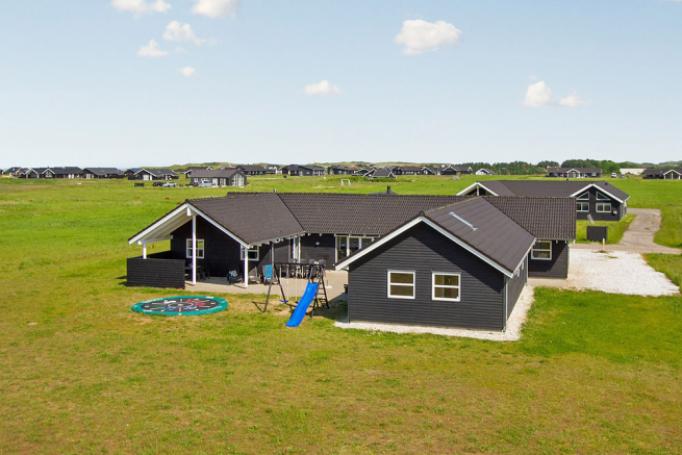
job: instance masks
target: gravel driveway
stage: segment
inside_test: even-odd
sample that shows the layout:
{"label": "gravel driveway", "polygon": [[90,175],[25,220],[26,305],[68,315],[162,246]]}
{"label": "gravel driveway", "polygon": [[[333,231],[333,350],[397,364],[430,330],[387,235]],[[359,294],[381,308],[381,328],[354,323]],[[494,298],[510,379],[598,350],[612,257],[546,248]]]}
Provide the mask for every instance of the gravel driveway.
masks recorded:
{"label": "gravel driveway", "polygon": [[528,283],[534,286],[552,287],[579,290],[593,290],[619,294],[654,296],[675,295],[679,293],[679,289],[662,273],[658,272],[648,265],[639,253],[622,251],[599,252],[571,247],[569,259],[569,275],[567,280],[530,278]]}

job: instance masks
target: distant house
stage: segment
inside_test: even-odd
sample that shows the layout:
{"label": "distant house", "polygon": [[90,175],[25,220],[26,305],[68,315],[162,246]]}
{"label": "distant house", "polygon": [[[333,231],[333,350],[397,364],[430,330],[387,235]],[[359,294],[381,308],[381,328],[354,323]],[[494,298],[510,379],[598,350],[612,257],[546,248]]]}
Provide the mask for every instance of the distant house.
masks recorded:
{"label": "distant house", "polygon": [[478,176],[485,175],[494,175],[494,172],[488,169],[484,168],[479,168],[475,173],[475,175],[480,175]]}
{"label": "distant house", "polygon": [[537,197],[570,198],[575,200],[576,208],[576,215],[578,219],[589,219],[607,221],[617,221],[622,219],[627,212],[627,203],[629,195],[612,184],[604,181],[559,181],[537,180],[488,180],[474,183],[457,193],[458,196],[483,196],[532,198]]}
{"label": "distant house", "polygon": [[640,176],[647,170],[644,168],[619,168],[619,173],[624,176],[630,175],[633,176]]}
{"label": "distant house", "polygon": [[169,180],[178,179],[179,177],[177,173],[169,169],[161,168],[163,169],[151,169],[141,168],[131,176],[127,177],[131,180],[141,180],[145,181],[158,180]]}
{"label": "distant house", "polygon": [[272,174],[277,175],[282,173],[282,170],[280,166],[275,164],[265,164],[264,166],[266,170],[266,174]]}
{"label": "distant house", "polygon": [[354,170],[354,174],[352,175],[362,176],[366,176],[371,170],[372,169],[364,168],[358,168]]}
{"label": "distant house", "polygon": [[90,168],[84,168],[82,174],[84,178],[89,179],[102,179],[123,178],[125,174],[121,170],[116,168],[98,167],[92,167]]}
{"label": "distant house", "polygon": [[245,175],[252,176],[256,176],[268,174],[268,170],[264,166],[256,165],[238,165],[237,168]]}
{"label": "distant house", "polygon": [[324,176],[326,169],[323,167],[312,165],[300,165],[292,164],[282,168],[282,173],[292,176]]}
{"label": "distant house", "polygon": [[557,168],[548,168],[546,177],[563,178],[581,178],[602,177],[602,170],[597,168],[566,168],[561,167]]}
{"label": "distant house", "polygon": [[421,174],[426,175],[438,175],[439,172],[438,169],[426,166],[421,168]]}
{"label": "distant house", "polygon": [[470,166],[458,165],[449,165],[441,170],[441,175],[459,175],[472,174],[473,170]]}
{"label": "distant house", "polygon": [[388,168],[379,168],[381,169],[376,169],[369,171],[366,175],[366,177],[371,179],[384,178],[394,178],[396,177],[392,169]]}
{"label": "distant house", "polygon": [[392,169],[394,175],[398,176],[399,175],[419,175],[423,174],[423,168],[419,166],[397,166]]}
{"label": "distant house", "polygon": [[209,170],[195,169],[189,177],[192,185],[197,186],[206,186],[208,185],[218,187],[232,186],[235,187],[244,187],[247,183],[247,176],[240,168],[228,168],[224,169]]}
{"label": "distant house", "polygon": [[83,171],[80,167],[55,167],[54,168],[50,168],[53,174],[53,178],[73,179],[82,177]]}
{"label": "distant house", "polygon": [[353,175],[355,171],[355,170],[349,167],[341,166],[332,166],[328,168],[328,173],[331,175]]}
{"label": "distant house", "polygon": [[662,168],[658,169],[654,168],[650,168],[645,170],[642,174],[642,177],[646,179],[654,179],[677,180],[682,180],[682,168],[677,169],[673,168]]}
{"label": "distant house", "polygon": [[3,173],[4,175],[15,176],[21,169],[21,167],[18,167],[14,166],[16,167],[11,167],[4,170]]}
{"label": "distant house", "polygon": [[46,168],[26,168],[21,174],[22,179],[23,178],[32,179],[37,179],[42,178],[44,172],[45,172]]}

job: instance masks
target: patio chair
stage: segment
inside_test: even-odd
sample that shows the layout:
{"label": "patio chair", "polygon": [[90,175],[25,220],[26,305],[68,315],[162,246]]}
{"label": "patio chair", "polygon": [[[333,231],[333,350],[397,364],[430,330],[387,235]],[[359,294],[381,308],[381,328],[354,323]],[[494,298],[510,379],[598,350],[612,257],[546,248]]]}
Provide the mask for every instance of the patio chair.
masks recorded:
{"label": "patio chair", "polygon": [[241,276],[237,270],[229,270],[227,276],[227,280],[229,284],[233,284],[239,282],[243,281],[242,280]]}
{"label": "patio chair", "polygon": [[272,282],[273,278],[273,265],[271,264],[265,264],[263,267],[263,283],[268,283]]}

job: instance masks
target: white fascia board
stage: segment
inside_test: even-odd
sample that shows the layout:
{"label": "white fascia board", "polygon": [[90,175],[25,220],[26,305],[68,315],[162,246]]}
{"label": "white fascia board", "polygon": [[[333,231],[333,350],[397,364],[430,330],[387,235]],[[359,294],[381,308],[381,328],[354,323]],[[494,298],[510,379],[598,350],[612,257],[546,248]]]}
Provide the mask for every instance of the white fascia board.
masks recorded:
{"label": "white fascia board", "polygon": [[240,238],[235,234],[231,232],[218,223],[203,212],[198,209],[194,206],[188,203],[188,205],[192,211],[199,215],[218,229],[236,241],[241,245],[246,247],[250,246],[249,244]]}
{"label": "white fascia board", "polygon": [[475,182],[462,190],[455,195],[459,196],[463,195],[473,189],[477,187],[483,188],[485,190],[494,196],[499,196],[499,195],[491,190],[481,183],[479,182]]}
{"label": "white fascia board", "polygon": [[[622,200],[606,190],[602,187],[593,183],[590,183],[583,188],[576,192],[570,195],[570,197],[575,197],[582,192],[583,192],[593,187],[602,192],[606,194],[617,201],[621,203],[625,202],[626,201]],[[625,200],[629,199],[629,195],[627,199]]]}
{"label": "white fascia board", "polygon": [[419,216],[371,244],[371,245],[336,265],[335,270],[341,270],[346,268],[353,262],[362,257],[401,234],[420,223],[424,223],[443,235],[464,249],[468,251],[508,277],[512,277],[513,273],[490,258],[486,256],[463,241],[423,216]]}
{"label": "white fascia board", "polygon": [[178,207],[156,222],[136,235],[130,239],[128,243],[131,244],[138,242],[142,239],[148,234],[152,232],[157,228],[161,226],[176,216],[188,207],[189,205],[188,203],[184,203]]}

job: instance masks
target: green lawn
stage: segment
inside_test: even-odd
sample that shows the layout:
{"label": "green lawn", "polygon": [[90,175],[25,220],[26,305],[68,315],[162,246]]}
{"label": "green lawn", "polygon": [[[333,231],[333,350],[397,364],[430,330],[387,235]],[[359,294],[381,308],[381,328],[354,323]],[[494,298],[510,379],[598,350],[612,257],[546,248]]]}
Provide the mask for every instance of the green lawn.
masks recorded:
{"label": "green lawn", "polygon": [[[130,182],[20,182],[1,179],[0,184],[0,285],[3,291],[0,310],[0,453],[451,453],[456,452],[519,453],[679,453],[682,446],[682,309],[682,297],[643,298],[539,289],[522,342],[500,343],[463,339],[344,331],[333,327],[331,319],[316,317],[295,330],[284,329],[285,313],[256,313],[249,297],[228,296],[229,311],[198,318],[154,318],[130,312],[131,303],[168,292],[124,287],[125,257],[140,252],[125,241],[133,233],[185,198],[224,194],[225,190],[184,188],[133,188]],[[387,183],[355,182],[350,189],[340,187],[338,179],[255,179],[248,190],[377,192]],[[397,192],[451,194],[474,179],[406,178],[390,183]],[[663,258],[657,266],[673,276],[680,274],[680,261]],[[633,200],[644,204],[653,193],[645,184]]]}
{"label": "green lawn", "polygon": [[581,243],[587,243],[587,225],[600,226],[606,226],[608,231],[607,236],[607,244],[616,244],[620,242],[624,233],[634,219],[634,215],[628,214],[619,221],[615,222],[601,221],[597,221],[590,223],[586,220],[577,220],[576,240]]}
{"label": "green lawn", "polygon": [[648,254],[646,257],[648,263],[653,267],[667,275],[669,279],[680,287],[682,292],[682,255],[656,254]]}

